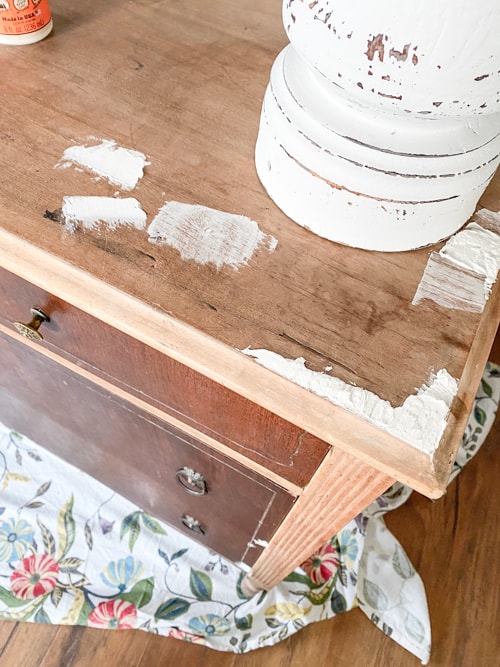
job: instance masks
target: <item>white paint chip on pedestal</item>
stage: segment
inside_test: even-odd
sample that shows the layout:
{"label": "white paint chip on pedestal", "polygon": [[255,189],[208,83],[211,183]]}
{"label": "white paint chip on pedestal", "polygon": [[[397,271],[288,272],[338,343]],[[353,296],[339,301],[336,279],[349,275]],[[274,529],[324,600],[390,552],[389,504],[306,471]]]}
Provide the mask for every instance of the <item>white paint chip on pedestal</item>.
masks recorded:
{"label": "white paint chip on pedestal", "polygon": [[148,228],[150,243],[165,244],[177,249],[184,260],[193,260],[201,264],[214,264],[219,271],[225,264],[236,270],[242,265],[246,265],[257,249],[261,247],[271,252],[277,247],[277,241],[274,237],[264,234],[259,228],[257,223],[246,216],[227,213],[199,205],[192,205],[173,201],[164,204]]}
{"label": "white paint chip on pedestal", "polygon": [[408,397],[401,406],[395,407],[372,392],[346,383],[340,379],[322,372],[312,371],[306,367],[304,358],[287,359],[278,354],[268,350],[246,348],[241,352],[254,358],[259,364],[298,385],[363,418],[396,437],[431,455],[436,450],[445,429],[450,408],[458,388],[457,382],[444,368],[431,376],[428,385],[423,385],[416,394]]}
{"label": "white paint chip on pedestal", "polygon": [[113,230],[120,226],[127,225],[132,226],[140,230],[144,229],[146,225],[146,215],[137,199],[133,198],[125,198],[121,199],[112,197],[88,196],[67,196],[63,198],[62,217],[67,230],[74,231],[79,224],[86,229],[94,229],[103,224],[109,229]]}
{"label": "white paint chip on pedestal", "polygon": [[473,221],[462,230],[450,238],[440,251],[431,254],[412,302],[416,306],[425,299],[431,300],[443,307],[481,313],[487,301],[500,269],[500,212],[494,212],[483,209],[475,214]]}
{"label": "white paint chip on pedestal", "polygon": [[65,150],[60,163],[55,166],[64,168],[72,164],[82,167],[99,177],[104,178],[110,183],[128,191],[132,190],[142,177],[144,168],[148,163],[144,154],[138,151],[118,146],[114,141],[103,140],[97,145],[79,145],[70,147]]}

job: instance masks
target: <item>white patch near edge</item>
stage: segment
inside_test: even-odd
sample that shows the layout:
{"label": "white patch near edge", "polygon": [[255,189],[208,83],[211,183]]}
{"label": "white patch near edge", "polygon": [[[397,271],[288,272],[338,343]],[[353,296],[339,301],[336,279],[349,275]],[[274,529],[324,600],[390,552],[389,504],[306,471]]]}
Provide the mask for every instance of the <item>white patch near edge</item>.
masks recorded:
{"label": "white patch near edge", "polygon": [[274,251],[278,242],[274,237],[264,234],[259,228],[257,223],[246,216],[228,213],[202,206],[170,201],[164,204],[148,228],[150,242],[158,244],[166,244],[178,250],[183,260],[193,260],[201,264],[214,264],[219,271],[226,264],[236,270],[242,265],[247,264],[258,247],[263,245],[270,252]]}
{"label": "white patch near edge", "polygon": [[450,238],[439,252],[431,254],[412,302],[416,306],[426,298],[445,308],[465,310],[471,312],[482,312],[500,270],[500,212],[493,212],[486,209],[482,209],[473,216],[473,221],[462,230]]}
{"label": "white patch near edge", "polygon": [[306,368],[304,358],[287,359],[278,354],[268,350],[247,348],[240,351],[254,358],[257,363],[300,386],[357,415],[431,456],[437,448],[447,423],[447,419],[451,405],[458,388],[458,382],[444,368],[431,376],[428,385],[423,385],[416,394],[408,397],[401,406],[395,407],[372,392],[349,384],[333,376]]}
{"label": "white patch near edge", "polygon": [[250,548],[260,547],[265,548],[269,545],[269,541],[258,538],[253,538],[251,542],[249,542],[247,546]]}
{"label": "white patch near edge", "polygon": [[138,200],[134,198],[125,198],[121,199],[112,197],[90,196],[67,196],[63,198],[62,215],[66,229],[73,232],[80,223],[84,228],[91,229],[97,228],[102,223],[112,230],[121,225],[130,225],[140,230],[144,229],[146,225],[146,214],[142,209]]}
{"label": "white patch near edge", "polygon": [[72,164],[83,167],[99,177],[104,178],[112,184],[120,187],[124,190],[130,191],[135,187],[143,175],[144,166],[148,164],[145,155],[138,151],[118,146],[114,141],[102,140],[98,145],[84,145],[72,146],[65,150],[60,163],[56,167],[65,168]]}

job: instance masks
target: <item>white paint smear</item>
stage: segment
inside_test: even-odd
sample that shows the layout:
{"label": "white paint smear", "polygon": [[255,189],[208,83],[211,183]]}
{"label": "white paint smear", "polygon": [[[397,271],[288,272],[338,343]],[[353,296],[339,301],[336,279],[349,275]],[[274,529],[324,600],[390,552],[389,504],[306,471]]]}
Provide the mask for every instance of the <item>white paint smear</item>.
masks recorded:
{"label": "white paint smear", "polygon": [[442,256],[462,267],[485,277],[485,297],[488,297],[492,286],[495,282],[500,268],[500,239],[499,235],[482,227],[473,221],[462,231],[451,237],[440,252]]}
{"label": "white paint smear", "polygon": [[131,191],[142,177],[144,166],[148,164],[145,155],[138,151],[118,146],[114,141],[103,140],[98,145],[83,145],[73,146],[65,150],[61,163],[55,166],[66,167],[70,164],[81,166],[96,175],[107,180],[112,184],[120,187],[124,190]]}
{"label": "white paint smear", "polygon": [[251,548],[259,547],[266,548],[269,544],[268,540],[264,540],[259,538],[253,538],[251,542],[249,542],[247,546]]}
{"label": "white paint smear", "polygon": [[137,199],[133,198],[120,198],[93,196],[67,196],[63,198],[62,215],[66,229],[73,231],[80,225],[88,229],[96,228],[103,224],[108,228],[113,230],[122,225],[129,225],[141,230],[146,227],[146,215]]}
{"label": "white paint smear", "polygon": [[346,383],[333,376],[306,368],[304,358],[288,359],[268,350],[246,348],[243,353],[254,358],[258,363],[319,396],[363,418],[389,433],[425,452],[431,454],[436,450],[444,431],[452,402],[458,388],[458,382],[444,369],[431,376],[429,384],[421,387],[416,394],[408,397],[401,406],[395,407],[372,392]]}
{"label": "white paint smear", "polygon": [[483,209],[476,213],[472,222],[461,231],[451,237],[439,252],[431,254],[412,302],[415,306],[425,299],[431,300],[443,307],[481,313],[487,301],[500,269],[500,212],[494,212]]}
{"label": "white paint smear", "polygon": [[219,271],[226,264],[236,270],[242,265],[247,264],[258,247],[263,246],[269,251],[274,251],[277,245],[277,239],[261,232],[256,222],[245,216],[228,213],[202,206],[171,201],[164,204],[148,228],[150,243],[166,244],[178,250],[184,260],[193,260],[201,264],[214,264]]}
{"label": "white paint smear", "polygon": [[412,302],[413,305],[418,305],[421,301],[428,299],[445,308],[463,310],[469,312],[482,312],[485,301],[485,281],[483,276],[464,270],[445,258],[438,252],[433,252],[429,258],[422,277]]}

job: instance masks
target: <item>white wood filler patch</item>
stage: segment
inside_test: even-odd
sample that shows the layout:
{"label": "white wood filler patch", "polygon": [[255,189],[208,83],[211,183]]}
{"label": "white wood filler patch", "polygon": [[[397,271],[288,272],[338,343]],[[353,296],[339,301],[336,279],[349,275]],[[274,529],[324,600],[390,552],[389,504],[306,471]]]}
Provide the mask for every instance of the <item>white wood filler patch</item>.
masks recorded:
{"label": "white wood filler patch", "polygon": [[118,146],[114,141],[106,140],[101,140],[101,143],[94,145],[80,145],[69,147],[63,154],[61,162],[55,166],[63,168],[73,164],[84,168],[101,178],[105,178],[109,182],[127,191],[132,190],[143,176],[144,167],[149,164],[144,154],[138,151]]}
{"label": "white wood filler patch", "polygon": [[140,230],[144,229],[146,225],[146,214],[142,209],[138,200],[134,198],[125,198],[121,199],[112,197],[90,196],[67,196],[63,198],[62,215],[66,230],[73,231],[80,225],[87,229],[94,229],[103,224],[109,229],[113,230],[122,225],[130,225]]}
{"label": "white wood filler patch", "polygon": [[500,270],[500,213],[482,209],[475,214],[473,221],[462,230],[450,238],[439,252],[433,252],[430,256],[423,275],[411,304],[417,305],[426,298],[443,307],[481,313],[483,309]]}
{"label": "white wood filler patch", "polygon": [[245,216],[228,213],[202,206],[171,201],[164,204],[148,228],[150,243],[166,244],[178,250],[184,260],[193,260],[201,264],[214,264],[219,271],[226,264],[236,270],[242,265],[247,264],[257,248],[263,247],[272,253],[278,244],[275,238],[262,232],[256,222]]}
{"label": "white wood filler patch", "polygon": [[247,546],[250,548],[260,547],[265,548],[269,545],[269,541],[257,538],[253,538],[251,542],[249,542]]}
{"label": "white wood filler patch", "polygon": [[346,383],[333,376],[306,368],[304,358],[287,359],[276,353],[263,349],[246,348],[241,352],[254,358],[259,364],[337,405],[363,418],[422,451],[432,455],[436,449],[446,426],[446,422],[452,402],[458,388],[458,382],[444,368],[431,376],[428,385],[423,385],[416,394],[408,397],[401,406],[395,407],[372,392]]}

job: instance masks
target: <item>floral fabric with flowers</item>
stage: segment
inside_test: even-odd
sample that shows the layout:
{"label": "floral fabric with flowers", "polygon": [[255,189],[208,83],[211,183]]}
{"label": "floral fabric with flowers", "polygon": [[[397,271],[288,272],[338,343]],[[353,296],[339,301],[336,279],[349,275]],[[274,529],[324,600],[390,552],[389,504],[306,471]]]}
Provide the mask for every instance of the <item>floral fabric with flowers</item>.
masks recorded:
{"label": "floral fabric with flowers", "polygon": [[[243,652],[279,642],[309,624],[360,607],[372,622],[425,663],[429,658],[431,639],[426,597],[422,581],[398,541],[386,528],[382,515],[404,503],[412,491],[398,483],[366,509],[275,588],[247,599],[241,588],[242,572],[238,567],[161,522],[106,487],[0,423],[0,620],[26,621],[114,629],[140,629],[226,651]],[[500,366],[487,364],[453,473],[452,478],[479,449],[493,422],[500,398]]]}

